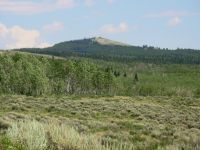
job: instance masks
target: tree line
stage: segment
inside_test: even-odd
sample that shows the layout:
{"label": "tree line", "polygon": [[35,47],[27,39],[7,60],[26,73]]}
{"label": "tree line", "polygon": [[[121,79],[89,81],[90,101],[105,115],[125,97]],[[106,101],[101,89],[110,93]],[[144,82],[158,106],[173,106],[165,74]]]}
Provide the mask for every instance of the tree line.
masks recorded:
{"label": "tree line", "polygon": [[134,63],[128,64],[92,59],[78,58],[60,59],[53,57],[17,52],[3,52],[0,56],[0,94],[15,94],[32,96],[51,95],[110,95],[133,96],[178,96],[182,95],[200,97],[199,80],[200,80],[199,65],[160,65],[145,63]]}
{"label": "tree line", "polygon": [[113,72],[110,67],[104,68],[101,67],[96,64],[86,60],[66,60],[49,58],[41,56],[35,56],[30,54],[14,53],[16,54],[4,55],[0,55],[0,93],[11,94],[19,94],[35,96],[43,95],[48,94],[108,94],[112,92],[114,84],[114,77]]}

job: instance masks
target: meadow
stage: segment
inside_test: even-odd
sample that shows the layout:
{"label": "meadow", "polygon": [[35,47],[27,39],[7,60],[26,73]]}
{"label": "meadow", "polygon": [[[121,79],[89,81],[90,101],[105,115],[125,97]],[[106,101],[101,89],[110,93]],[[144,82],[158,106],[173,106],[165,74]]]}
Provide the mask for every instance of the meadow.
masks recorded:
{"label": "meadow", "polygon": [[111,97],[86,97],[82,96],[40,97],[15,96],[3,95],[0,98],[0,122],[1,136],[0,149],[22,150],[20,149],[29,150],[43,149],[88,150],[96,149],[99,150],[124,150],[132,149],[136,150],[145,149],[167,149],[171,150],[188,149],[194,149],[198,150],[200,147],[200,122],[199,118],[200,110],[200,99],[187,97],[156,97],[148,96],[144,97],[140,96],[130,97],[119,96]]}

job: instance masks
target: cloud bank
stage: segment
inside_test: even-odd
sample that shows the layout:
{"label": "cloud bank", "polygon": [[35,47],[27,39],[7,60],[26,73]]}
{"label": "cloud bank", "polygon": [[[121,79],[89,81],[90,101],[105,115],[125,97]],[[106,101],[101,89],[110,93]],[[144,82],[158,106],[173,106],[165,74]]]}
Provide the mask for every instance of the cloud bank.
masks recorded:
{"label": "cloud bank", "polygon": [[167,18],[168,20],[167,25],[171,27],[174,27],[180,25],[182,22],[182,18],[184,17],[199,16],[200,16],[200,13],[189,12],[185,11],[162,11],[164,12],[152,13],[145,15],[146,18]]}
{"label": "cloud bank", "polygon": [[[30,15],[42,13],[51,12],[55,11],[60,10],[66,9],[73,8],[79,4],[77,0],[43,0],[39,1],[27,0],[0,0],[0,12],[9,13],[20,15]],[[98,1],[96,0],[85,0],[83,1],[86,7],[92,7]],[[105,0],[107,3],[112,4],[117,0]]]}
{"label": "cloud bank", "polygon": [[41,41],[41,35],[39,31],[37,30],[31,30],[25,29],[19,26],[15,26],[11,27],[10,28],[5,25],[1,23],[0,24],[0,39],[3,44],[4,45],[6,49],[21,48],[25,48],[42,47],[47,47],[51,45],[46,42]]}
{"label": "cloud bank", "polygon": [[127,23],[126,22],[122,22],[118,25],[108,24],[101,27],[100,31],[104,33],[113,33],[111,34],[122,33],[127,32],[129,29],[129,27]]}
{"label": "cloud bank", "polygon": [[61,9],[66,9],[71,8],[75,6],[76,6],[76,4],[74,0],[57,0],[53,1],[53,2],[48,0],[44,0],[41,2],[28,1],[22,0],[17,0],[19,1],[13,0],[1,0],[0,3],[0,12],[7,12],[17,14],[21,14],[25,15],[30,14],[35,14],[54,11]]}

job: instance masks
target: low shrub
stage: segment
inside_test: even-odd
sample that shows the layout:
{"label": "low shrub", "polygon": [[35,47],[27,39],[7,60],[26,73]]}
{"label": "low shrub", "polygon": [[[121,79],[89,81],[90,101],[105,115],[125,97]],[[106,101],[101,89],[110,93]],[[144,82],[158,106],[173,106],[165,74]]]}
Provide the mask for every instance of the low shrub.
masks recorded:
{"label": "low shrub", "polygon": [[7,131],[7,136],[9,140],[13,143],[21,145],[24,145],[27,149],[32,150],[44,150],[48,149],[53,150],[57,149],[60,150],[64,149],[65,150],[132,150],[134,146],[121,142],[113,141],[110,139],[99,139],[96,137],[92,135],[86,135],[78,133],[75,129],[67,125],[63,124],[59,124],[58,122],[52,121],[51,121],[47,123],[43,123],[33,120],[26,120],[28,121],[24,121],[14,122],[11,126]]}

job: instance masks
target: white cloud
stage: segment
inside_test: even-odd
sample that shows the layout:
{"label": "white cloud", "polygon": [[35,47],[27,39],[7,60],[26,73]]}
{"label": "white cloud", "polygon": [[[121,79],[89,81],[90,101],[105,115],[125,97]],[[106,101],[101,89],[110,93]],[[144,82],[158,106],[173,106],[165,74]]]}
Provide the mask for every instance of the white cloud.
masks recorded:
{"label": "white cloud", "polygon": [[36,45],[37,41],[37,40],[40,36],[40,33],[36,30],[26,30],[18,26],[15,26],[10,29],[9,30],[9,35],[8,33],[9,38],[10,38],[15,42],[11,43],[8,43],[6,47],[9,48],[13,48],[30,47],[34,47]]}
{"label": "white cloud", "polygon": [[76,5],[74,0],[57,0],[56,6],[57,5],[58,7],[69,8],[74,7]]}
{"label": "white cloud", "polygon": [[46,0],[41,1],[43,2],[37,2],[21,0],[15,1],[17,0],[1,0],[0,3],[0,12],[8,12],[16,14],[21,14],[25,15],[30,14],[35,14],[39,13],[55,11],[55,10],[71,8],[75,6],[76,5],[74,1],[75,0],[54,0],[54,2],[49,2]]}
{"label": "white cloud", "polygon": [[3,48],[9,49],[16,48],[25,48],[42,47],[49,45],[45,42],[43,42],[40,40],[41,38],[40,32],[36,30],[28,30],[23,28],[19,26],[14,26],[10,28],[5,26],[5,25],[0,23],[0,40],[3,41]]}
{"label": "white cloud", "polygon": [[185,16],[187,16],[191,13],[186,12],[172,11],[163,11],[165,12],[152,13],[145,15],[145,17],[150,18],[156,18],[171,17],[178,17],[176,16],[180,17]]}
{"label": "white cloud", "polygon": [[105,33],[115,33],[117,31],[115,26],[111,24],[107,25],[103,25],[105,26],[101,27],[101,31]]}
{"label": "white cloud", "polygon": [[86,6],[90,7],[94,5],[95,4],[95,0],[85,0],[84,2]]}
{"label": "white cloud", "polygon": [[[56,10],[60,10],[72,8],[78,5],[78,0],[43,0],[39,1],[29,0],[0,0],[0,12],[13,13],[13,14],[22,15],[29,15],[42,13],[56,11]],[[90,7],[94,5],[97,1],[98,0],[83,0],[85,6]],[[115,2],[117,0],[105,0],[106,2],[111,4]]]}
{"label": "white cloud", "polygon": [[51,47],[53,45],[46,42],[43,43],[41,43],[37,46],[41,48]]}
{"label": "white cloud", "polygon": [[126,32],[128,30],[128,26],[127,23],[123,22],[121,23],[120,23],[119,27],[119,31],[122,32]]}
{"label": "white cloud", "polygon": [[[88,7],[90,7],[94,5],[96,5],[94,4],[98,1],[96,0],[84,0],[84,4]],[[110,4],[112,4],[117,1],[115,0],[106,0],[104,1]]]}
{"label": "white cloud", "polygon": [[180,23],[181,25],[181,21],[180,17],[173,17],[173,18],[169,20],[168,25],[174,27],[179,25]]}
{"label": "white cloud", "polygon": [[123,33],[128,31],[129,29],[129,27],[127,23],[123,22],[122,21],[119,25],[115,25],[111,24],[105,25],[103,27],[102,26],[100,30],[102,31],[100,32],[107,33]]}
{"label": "white cloud", "polygon": [[57,22],[54,22],[50,24],[44,26],[43,29],[47,31],[51,31],[49,32],[54,31],[58,31],[63,29],[64,28],[64,24],[61,22],[55,21]]}
{"label": "white cloud", "polygon": [[182,22],[182,18],[184,17],[199,16],[200,16],[200,13],[189,12],[185,11],[166,11],[162,12],[156,13],[151,13],[144,16],[147,18],[167,18],[168,20],[167,24],[170,26],[172,26],[172,27],[180,25]]}
{"label": "white cloud", "polygon": [[8,31],[7,27],[3,24],[0,24],[0,37],[5,37],[8,32]]}

